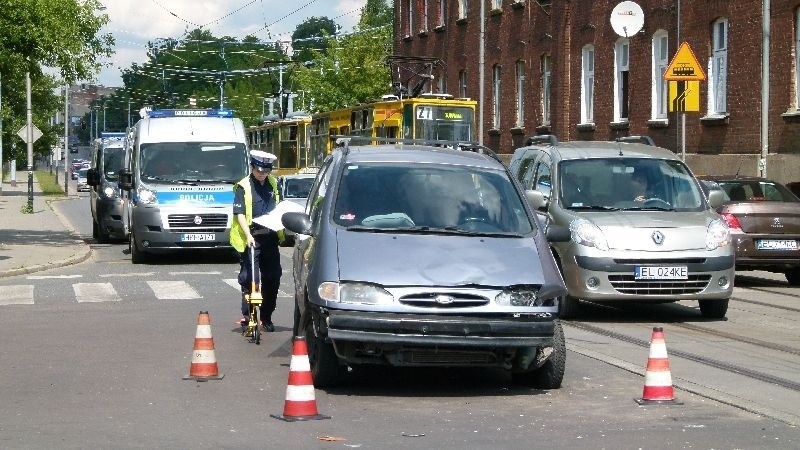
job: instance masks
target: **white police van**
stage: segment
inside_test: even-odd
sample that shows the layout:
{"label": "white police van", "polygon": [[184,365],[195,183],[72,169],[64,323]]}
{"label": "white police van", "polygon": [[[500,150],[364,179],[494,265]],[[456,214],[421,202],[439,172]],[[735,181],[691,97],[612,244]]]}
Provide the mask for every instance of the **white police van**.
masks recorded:
{"label": "white police van", "polygon": [[125,228],[129,233],[130,253],[134,264],[145,262],[151,254],[172,252],[183,249],[230,248],[229,235],[232,220],[233,184],[249,173],[245,128],[240,118],[233,117],[232,111],[203,109],[145,111],[141,113],[143,118],[130,129],[124,169],[120,172],[119,185],[123,192]]}

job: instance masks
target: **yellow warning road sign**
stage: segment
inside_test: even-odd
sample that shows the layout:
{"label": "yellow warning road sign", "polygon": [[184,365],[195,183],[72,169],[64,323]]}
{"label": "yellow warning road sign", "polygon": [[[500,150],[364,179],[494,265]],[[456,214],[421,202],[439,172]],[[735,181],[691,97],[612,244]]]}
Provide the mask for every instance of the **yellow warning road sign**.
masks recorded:
{"label": "yellow warning road sign", "polygon": [[670,81],[668,84],[668,101],[668,112],[699,112],[700,108],[699,81]]}
{"label": "yellow warning road sign", "polygon": [[705,75],[692,50],[687,42],[683,42],[664,73],[664,79],[670,81],[698,81],[706,79]]}

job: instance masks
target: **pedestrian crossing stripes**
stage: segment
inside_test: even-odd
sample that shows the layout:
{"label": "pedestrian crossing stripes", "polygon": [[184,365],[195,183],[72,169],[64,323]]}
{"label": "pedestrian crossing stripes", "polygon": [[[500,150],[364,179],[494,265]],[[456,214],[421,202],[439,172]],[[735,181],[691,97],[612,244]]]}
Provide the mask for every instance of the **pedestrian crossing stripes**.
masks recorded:
{"label": "pedestrian crossing stripes", "polygon": [[[74,294],[74,299],[68,298],[69,302],[85,303],[118,302],[124,301],[124,296],[119,292],[131,292],[131,281],[123,278],[115,281],[125,286],[115,287],[114,282],[86,283],[71,282],[71,289]],[[34,305],[36,296],[52,296],[52,292],[56,290],[63,292],[63,288],[54,288],[52,284],[39,286],[32,284],[22,284],[18,285],[6,285],[0,286],[0,306],[9,305]],[[205,298],[202,294],[186,281],[160,281],[148,280],[143,282],[149,288],[149,292],[158,300],[193,300]],[[241,288],[236,278],[219,280],[239,293]],[[279,290],[278,297],[290,299],[291,295],[283,290]],[[219,297],[218,289],[212,288],[214,292],[208,297]],[[43,279],[50,282],[54,279]],[[203,284],[209,289],[208,283]],[[132,292],[140,292],[139,289]],[[238,297],[237,293],[232,295]],[[143,294],[135,294],[139,296]]]}

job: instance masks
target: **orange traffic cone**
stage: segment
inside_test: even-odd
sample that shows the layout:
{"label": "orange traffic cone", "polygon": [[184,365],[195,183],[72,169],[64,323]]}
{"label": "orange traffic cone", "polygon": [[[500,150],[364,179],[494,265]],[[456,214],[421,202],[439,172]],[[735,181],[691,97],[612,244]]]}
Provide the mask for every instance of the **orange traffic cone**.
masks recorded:
{"label": "orange traffic cone", "polygon": [[682,402],[676,400],[674,396],[674,391],[672,383],[669,361],[664,337],[663,328],[654,326],[651,338],[650,347],[645,376],[645,381],[642,398],[634,400],[639,404],[682,404]]}
{"label": "orange traffic cone", "polygon": [[219,375],[214,348],[214,344],[210,326],[210,319],[208,311],[202,311],[199,313],[189,376],[182,377],[185,380],[194,380],[198,381],[217,380],[222,379],[225,375]]}
{"label": "orange traffic cone", "polygon": [[315,397],[315,393],[305,338],[297,335],[293,340],[293,351],[290,366],[284,410],[282,415],[270,415],[275,418],[291,422],[295,421],[329,419],[330,417],[318,413]]}

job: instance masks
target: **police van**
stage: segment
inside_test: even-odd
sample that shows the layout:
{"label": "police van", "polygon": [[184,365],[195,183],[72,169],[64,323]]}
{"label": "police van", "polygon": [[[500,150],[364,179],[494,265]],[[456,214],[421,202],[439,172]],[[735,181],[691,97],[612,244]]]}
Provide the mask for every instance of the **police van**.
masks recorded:
{"label": "police van", "polygon": [[125,226],[129,233],[129,243],[132,262],[136,264],[146,262],[151,255],[187,249],[203,249],[230,248],[229,234],[232,221],[233,185],[249,173],[245,128],[240,118],[235,118],[231,110],[194,109],[184,110],[145,110],[141,112],[142,118],[130,129],[126,152],[125,169],[120,172],[119,185],[122,190]]}
{"label": "police van", "polygon": [[91,152],[91,165],[87,172],[87,182],[90,187],[89,203],[92,216],[92,235],[100,243],[106,243],[113,239],[124,240],[129,238],[123,225],[123,205],[120,190],[118,186],[118,171],[122,169],[125,157],[125,133],[113,132],[102,132],[100,138],[94,140]]}

